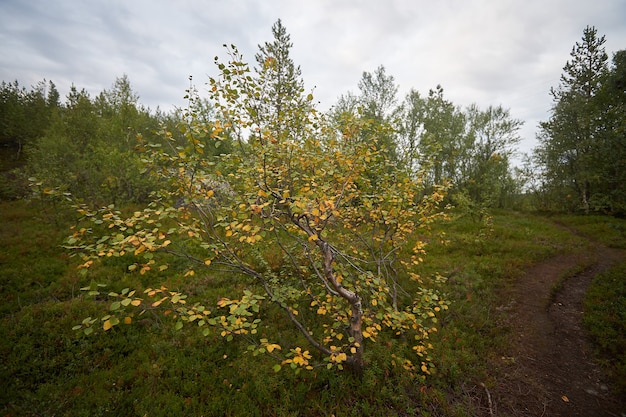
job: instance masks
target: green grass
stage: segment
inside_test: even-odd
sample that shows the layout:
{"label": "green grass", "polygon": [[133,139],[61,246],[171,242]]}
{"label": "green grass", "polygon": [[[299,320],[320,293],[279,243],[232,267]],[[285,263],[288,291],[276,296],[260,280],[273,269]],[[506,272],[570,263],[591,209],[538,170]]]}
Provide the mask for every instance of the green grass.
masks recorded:
{"label": "green grass", "polygon": [[586,295],[585,302],[585,313],[584,322],[594,342],[601,361],[613,378],[618,395],[626,396],[626,336],[626,279],[626,263],[621,263],[596,277]]}
{"label": "green grass", "polygon": [[429,248],[425,266],[430,272],[438,271],[449,278],[446,286],[448,297],[454,301],[448,314],[443,318],[441,331],[437,335],[434,341],[439,369],[439,373],[432,381],[441,390],[449,388],[462,397],[464,387],[477,385],[481,382],[488,384],[493,376],[493,366],[499,362],[494,355],[507,343],[508,329],[503,324],[504,307],[508,301],[500,298],[505,291],[525,269],[535,263],[567,250],[574,251],[582,250],[585,241],[555,226],[549,220],[531,215],[501,212],[493,215],[493,225],[489,230],[463,218],[442,226],[449,242],[445,245],[433,245]]}
{"label": "green grass", "polygon": [[443,288],[453,306],[440,317],[441,328],[433,337],[435,363],[439,371],[421,385],[379,359],[394,353],[402,354],[403,340],[388,338],[367,346],[368,366],[361,379],[349,373],[321,369],[296,375],[288,371],[274,372],[272,359],[247,355],[243,341],[227,342],[217,335],[204,337],[190,325],[179,332],[151,317],[132,326],[119,326],[105,334],[85,336],[71,329],[85,317],[101,315],[106,306],[82,295],[78,288],[88,285],[91,279],[108,284],[107,289],[148,286],[163,282],[188,291],[198,300],[215,300],[218,295],[233,291],[236,283],[227,277],[196,276],[193,280],[181,280],[182,264],[158,275],[128,273],[129,258],[108,258],[85,279],[76,272],[76,261],[60,246],[71,225],[71,217],[54,215],[47,207],[21,201],[0,203],[0,356],[0,379],[9,382],[0,393],[1,415],[112,416],[187,416],[192,415],[249,416],[378,416],[401,415],[440,416],[478,416],[471,387],[492,382],[494,355],[506,343],[508,331],[502,324],[501,294],[528,265],[565,251],[584,250],[585,240],[553,225],[550,219],[505,211],[494,215],[492,228],[464,217],[435,227],[422,237],[430,242],[425,259],[418,272],[424,276],[439,273],[450,278]]}
{"label": "green grass", "polygon": [[586,216],[578,216],[571,215],[567,216],[558,216],[554,219],[576,230],[584,235],[588,236],[610,247],[624,249],[626,249],[626,220],[622,219],[603,216],[592,215]]}

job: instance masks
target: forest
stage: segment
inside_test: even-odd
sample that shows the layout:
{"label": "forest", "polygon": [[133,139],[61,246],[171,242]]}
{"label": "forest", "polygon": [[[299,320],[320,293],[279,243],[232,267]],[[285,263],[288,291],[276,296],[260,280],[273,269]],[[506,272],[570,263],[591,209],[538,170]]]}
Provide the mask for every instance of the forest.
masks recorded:
{"label": "forest", "polygon": [[[279,19],[272,28],[273,41],[262,44],[251,65],[234,45],[225,46],[229,59],[215,59],[216,74],[199,88],[190,77],[186,107],[169,112],[144,107],[125,74],[95,97],[74,85],[63,100],[53,81],[44,80],[28,89],[15,80],[0,84],[0,250],[2,378],[10,383],[0,396],[0,408],[4,416],[209,415],[309,416],[388,415],[445,416],[539,415],[533,405],[522,405],[511,383],[521,359],[511,355],[516,324],[512,297],[529,268],[574,253],[546,290],[545,311],[573,279],[596,267],[607,253],[616,254],[585,289],[582,325],[593,350],[593,361],[606,375],[606,392],[598,394],[603,413],[624,412],[626,388],[626,286],[624,282],[626,231],[626,50],[616,52],[610,61],[595,27],[586,27],[563,68],[559,85],[547,92],[553,100],[549,119],[540,123],[537,147],[514,166],[522,123],[501,105],[460,107],[446,98],[443,86],[398,97],[399,86],[382,65],[357,81],[357,93],[345,92],[327,112],[318,111],[313,93],[305,90],[300,69],[290,56],[292,40]],[[559,393],[555,407],[576,403],[574,394]],[[534,399],[545,406],[553,393],[547,388]]]}

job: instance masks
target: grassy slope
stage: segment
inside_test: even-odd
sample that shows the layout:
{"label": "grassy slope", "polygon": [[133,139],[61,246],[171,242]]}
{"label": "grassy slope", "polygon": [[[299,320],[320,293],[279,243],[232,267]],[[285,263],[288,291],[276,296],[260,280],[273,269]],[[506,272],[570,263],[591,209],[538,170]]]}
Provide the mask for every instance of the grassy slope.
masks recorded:
{"label": "grassy slope", "polygon": [[[497,298],[498,289],[505,287],[529,264],[566,250],[584,250],[583,240],[553,226],[545,219],[522,214],[502,213],[495,215],[492,230],[465,218],[439,227],[428,238],[427,258],[420,271],[424,276],[437,272],[451,278],[444,288],[454,304],[441,319],[442,327],[434,339],[438,373],[424,386],[418,386],[390,369],[382,369],[374,363],[360,381],[347,373],[319,371],[294,375],[289,372],[273,373],[271,361],[245,354],[245,347],[211,336],[205,338],[192,328],[176,332],[152,319],[136,326],[122,326],[105,335],[87,337],[76,334],[71,328],[86,316],[99,314],[104,306],[83,298],[77,290],[91,279],[108,283],[111,289],[150,284],[149,279],[168,281],[172,285],[182,285],[179,277],[174,274],[150,278],[128,273],[123,260],[110,260],[89,279],[79,278],[72,261],[59,245],[68,233],[69,221],[54,216],[40,206],[19,202],[0,203],[0,351],[0,379],[11,382],[0,393],[0,412],[4,415],[70,415],[74,416],[123,415],[153,416],[204,415],[434,415],[461,416],[474,414],[471,388],[481,382],[489,383],[489,357],[498,345],[505,342],[506,330],[497,324],[502,301]],[[190,285],[198,296],[212,299],[229,285],[228,281],[208,283],[200,277]],[[369,348],[370,357],[387,354],[393,339]],[[448,243],[444,245],[433,237],[443,230]]]}

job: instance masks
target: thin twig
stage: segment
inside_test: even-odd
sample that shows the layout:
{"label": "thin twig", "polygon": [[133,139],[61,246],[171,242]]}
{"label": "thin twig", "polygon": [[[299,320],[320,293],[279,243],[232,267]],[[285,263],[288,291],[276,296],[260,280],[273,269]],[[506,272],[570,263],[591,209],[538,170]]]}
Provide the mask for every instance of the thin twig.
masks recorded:
{"label": "thin twig", "polygon": [[484,383],[479,384],[483,387],[487,395],[489,408],[489,412],[491,417],[494,417],[495,415],[493,410],[493,406],[491,397],[490,393],[488,389]]}

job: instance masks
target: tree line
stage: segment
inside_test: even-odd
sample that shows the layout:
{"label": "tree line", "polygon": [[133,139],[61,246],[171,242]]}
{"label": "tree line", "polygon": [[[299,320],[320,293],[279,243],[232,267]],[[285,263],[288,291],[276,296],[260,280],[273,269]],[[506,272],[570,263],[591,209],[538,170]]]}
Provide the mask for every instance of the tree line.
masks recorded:
{"label": "tree line", "polygon": [[[438,85],[425,95],[413,89],[401,100],[398,96],[398,86],[383,66],[362,74],[357,93],[349,92],[340,96],[327,115],[338,126],[351,115],[387,128],[380,139],[389,162],[427,171],[426,181],[432,184],[450,183],[449,200],[456,205],[479,212],[492,208],[520,208],[523,200],[526,208],[574,211],[598,211],[619,214],[625,211],[626,192],[624,184],[624,94],[626,51],[616,52],[611,66],[595,27],[586,27],[581,43],[576,43],[565,66],[560,85],[550,90],[554,102],[550,118],[539,125],[538,144],[521,169],[510,165],[520,139],[519,130],[523,123],[500,104],[481,109],[475,104],[463,109],[444,97],[444,88]],[[178,110],[168,113],[153,111],[141,105],[126,75],[95,97],[73,86],[62,104],[54,82],[44,80],[28,90],[16,82],[0,84],[0,146],[16,158],[26,162],[28,175],[45,181],[47,186],[60,188],[91,201],[138,201],[146,198],[155,187],[141,171],[140,142],[159,142],[159,132],[167,131],[177,135],[186,111]],[[290,44],[283,42],[272,54],[267,64],[284,73],[275,89],[260,99],[268,102],[291,96],[303,87],[298,67],[288,58]],[[211,118],[215,104],[201,97],[192,85],[187,93],[189,101],[188,116]],[[5,187],[2,194],[19,194],[25,190]],[[218,153],[229,152],[227,144]]]}
{"label": "tree line", "polygon": [[[141,171],[141,143],[160,142],[159,132],[183,135],[176,126],[181,126],[186,116],[210,118],[215,108],[191,86],[188,92],[189,108],[168,114],[153,112],[141,106],[128,78],[124,76],[115,81],[112,87],[93,98],[73,85],[63,104],[53,82],[43,81],[28,91],[17,82],[1,84],[2,132],[0,143],[5,149],[14,149],[14,157],[25,159],[27,176],[43,180],[47,187],[58,188],[93,202],[115,201],[137,201],[145,199],[154,186]],[[327,116],[339,127],[350,115],[386,128],[381,140],[389,163],[406,165],[416,170],[428,169],[428,182],[432,185],[450,181],[458,204],[470,203],[482,207],[508,207],[521,189],[513,174],[509,159],[519,138],[518,130],[522,122],[511,117],[509,111],[500,106],[481,109],[474,105],[464,110],[445,99],[443,89],[439,85],[425,97],[413,89],[399,104],[394,80],[381,65],[374,73],[364,72],[359,85],[359,95],[348,93],[340,97]],[[287,56],[290,45],[283,42],[267,64],[285,73],[273,91],[260,100],[270,101],[292,96],[302,87],[299,70]],[[224,145],[219,152],[228,152],[229,145]],[[279,109],[282,103],[273,103]]]}

